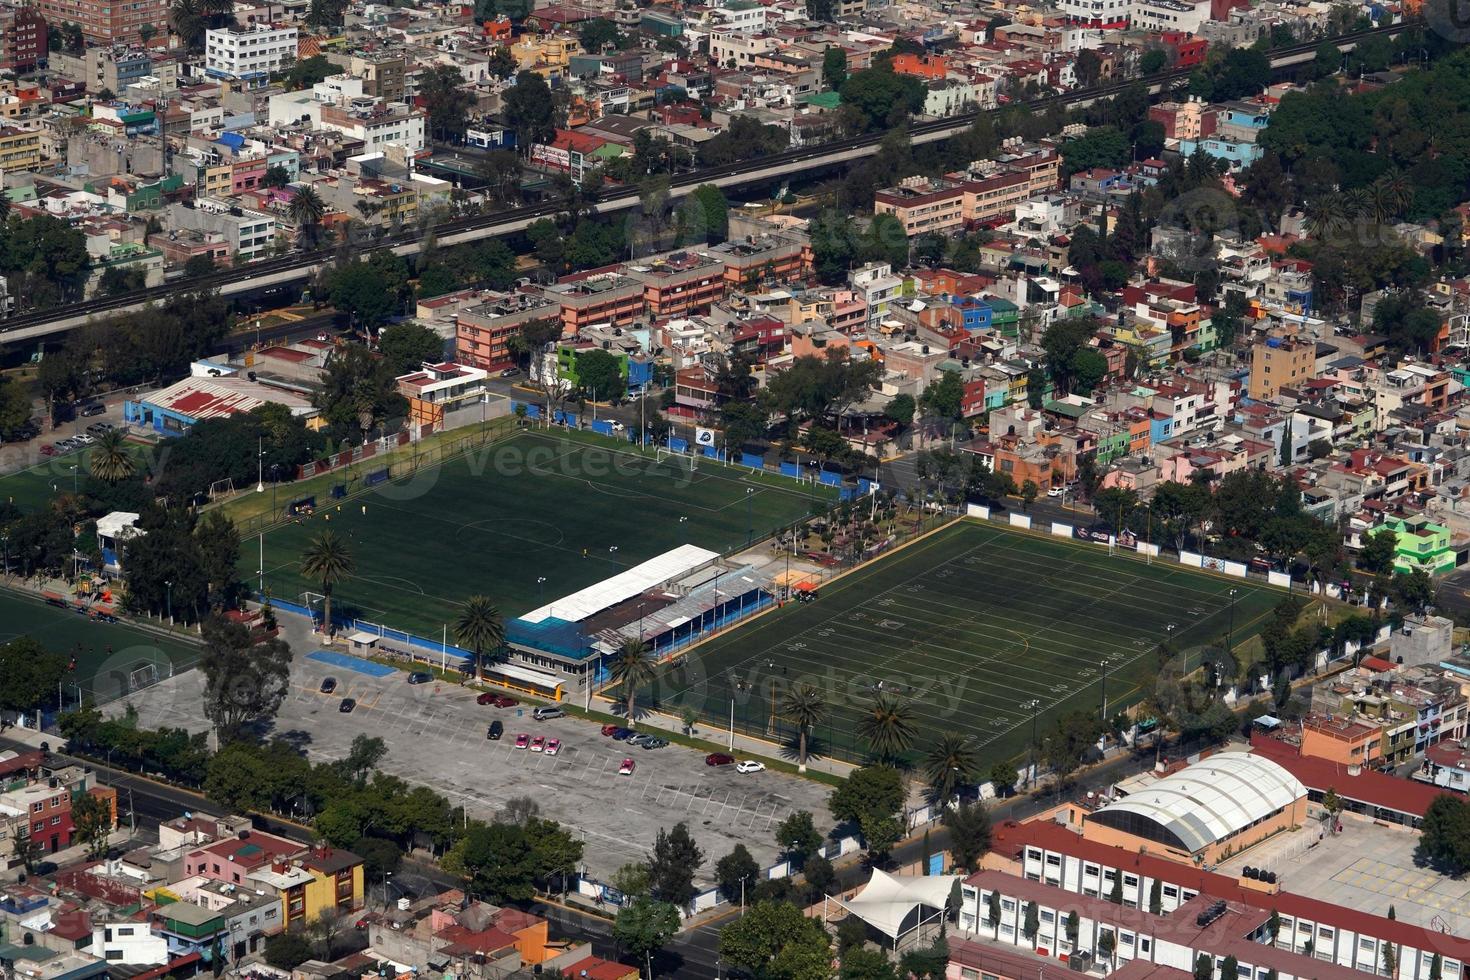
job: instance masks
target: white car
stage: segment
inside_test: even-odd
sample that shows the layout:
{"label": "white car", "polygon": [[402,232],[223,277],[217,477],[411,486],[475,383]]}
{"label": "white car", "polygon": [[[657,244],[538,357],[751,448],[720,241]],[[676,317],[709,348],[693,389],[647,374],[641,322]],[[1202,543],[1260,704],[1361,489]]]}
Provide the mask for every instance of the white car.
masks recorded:
{"label": "white car", "polygon": [[1052,486],[1047,488],[1047,497],[1060,497],[1064,495],[1066,491],[1065,487],[1057,486]]}
{"label": "white car", "polygon": [[737,772],[742,773],[754,773],[764,771],[766,767],[761,762],[753,760],[744,760],[737,763],[736,768]]}
{"label": "white car", "polygon": [[610,426],[612,431],[620,433],[626,430],[625,424],[619,421],[611,421]]}

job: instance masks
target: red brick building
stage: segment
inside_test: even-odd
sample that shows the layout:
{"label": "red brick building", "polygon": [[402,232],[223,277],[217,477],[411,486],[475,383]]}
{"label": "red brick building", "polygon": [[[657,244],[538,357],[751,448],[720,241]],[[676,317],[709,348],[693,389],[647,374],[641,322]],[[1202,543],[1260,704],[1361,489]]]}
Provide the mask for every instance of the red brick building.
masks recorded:
{"label": "red brick building", "polygon": [[150,37],[167,38],[169,4],[164,0],[39,0],[37,8],[47,24],[55,27],[74,22],[80,26],[85,40],[90,44],[108,45],[116,43],[142,43],[144,26],[151,28]]}

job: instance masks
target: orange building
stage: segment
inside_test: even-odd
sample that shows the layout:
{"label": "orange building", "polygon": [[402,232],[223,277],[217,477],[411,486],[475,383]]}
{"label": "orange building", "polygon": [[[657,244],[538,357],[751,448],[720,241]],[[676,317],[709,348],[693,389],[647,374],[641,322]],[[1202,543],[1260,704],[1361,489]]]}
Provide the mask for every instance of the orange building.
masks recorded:
{"label": "orange building", "polygon": [[725,264],[691,252],[676,252],[659,262],[648,265],[631,265],[626,267],[630,278],[642,283],[643,301],[651,315],[658,318],[684,316],[706,310],[713,303],[723,298],[726,289]]}
{"label": "orange building", "polygon": [[547,296],[559,303],[564,337],[575,337],[580,328],[594,324],[607,324],[615,326],[627,326],[639,319],[644,313],[644,286],[637,279],[614,272],[603,272],[595,274],[568,278],[546,289]]}
{"label": "orange building", "polygon": [[1327,715],[1309,715],[1302,721],[1301,740],[1301,755],[1319,758],[1343,765],[1361,765],[1381,758],[1382,750],[1381,728],[1354,720]]}
{"label": "orange building", "polygon": [[946,77],[948,70],[947,60],[943,56],[935,55],[917,55],[909,52],[895,56],[890,63],[894,74],[909,75],[931,80],[940,80]]}
{"label": "orange building", "polygon": [[562,315],[560,306],[546,297],[524,294],[508,294],[458,314],[456,324],[456,359],[462,363],[490,371],[497,371],[512,366],[516,360],[509,347],[510,339],[520,333],[523,326],[534,321],[559,319]]}

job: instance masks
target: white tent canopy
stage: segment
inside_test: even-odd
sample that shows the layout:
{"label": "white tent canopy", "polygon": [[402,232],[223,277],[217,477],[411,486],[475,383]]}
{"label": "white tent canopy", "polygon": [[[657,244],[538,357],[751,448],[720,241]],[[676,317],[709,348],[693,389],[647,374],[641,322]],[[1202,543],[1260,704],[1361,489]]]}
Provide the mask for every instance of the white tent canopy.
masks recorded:
{"label": "white tent canopy", "polygon": [[914,915],[922,907],[944,910],[959,875],[918,876],[894,876],[875,868],[868,883],[859,894],[848,900],[838,900],[843,907],[885,935],[895,940],[921,923],[922,918]]}
{"label": "white tent canopy", "polygon": [[572,622],[579,622],[633,597],[661,583],[678,578],[703,565],[720,557],[719,553],[691,545],[685,544],[641,563],[603,581],[549,603],[520,617],[525,622],[538,623],[553,617]]}

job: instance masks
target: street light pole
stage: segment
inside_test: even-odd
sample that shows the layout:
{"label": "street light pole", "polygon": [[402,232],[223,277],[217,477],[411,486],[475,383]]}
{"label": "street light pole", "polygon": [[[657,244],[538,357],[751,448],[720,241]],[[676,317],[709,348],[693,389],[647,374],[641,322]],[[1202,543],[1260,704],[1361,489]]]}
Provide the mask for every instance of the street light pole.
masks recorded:
{"label": "street light pole", "polygon": [[1231,588],[1228,593],[1230,598],[1229,615],[1229,623],[1227,633],[1227,654],[1233,655],[1233,624],[1235,603],[1238,590],[1235,588]]}
{"label": "street light pole", "polygon": [[1032,736],[1028,754],[1028,763],[1027,782],[1028,786],[1034,785],[1036,779],[1037,731],[1037,715],[1040,704],[1039,699],[1033,699],[1022,705],[1023,709],[1029,708],[1032,713]]}
{"label": "street light pole", "polygon": [[171,604],[171,594],[172,580],[166,580],[166,607],[170,625],[174,625]]}

